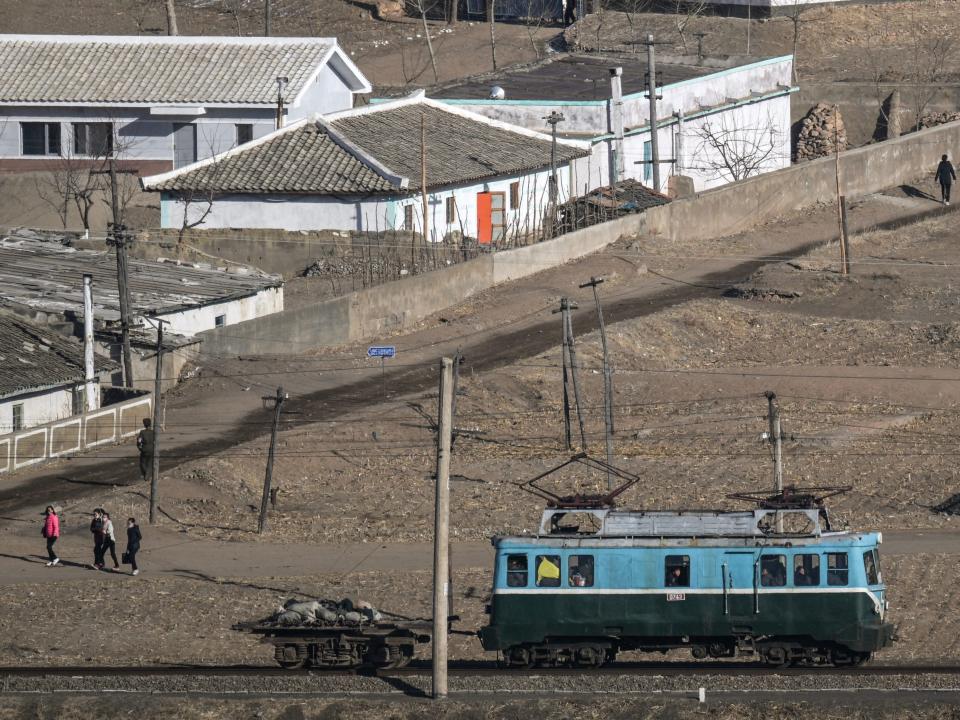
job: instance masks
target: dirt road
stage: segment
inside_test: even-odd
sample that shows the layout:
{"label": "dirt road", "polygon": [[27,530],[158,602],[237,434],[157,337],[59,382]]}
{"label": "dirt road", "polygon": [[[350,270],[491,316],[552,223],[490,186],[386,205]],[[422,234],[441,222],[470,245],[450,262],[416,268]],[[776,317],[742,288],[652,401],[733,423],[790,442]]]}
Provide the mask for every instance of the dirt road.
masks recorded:
{"label": "dirt road", "polygon": [[[169,469],[196,457],[207,456],[266,434],[272,412],[263,408],[262,395],[272,395],[279,384],[290,393],[289,426],[326,421],[383,401],[384,389],[391,399],[434,386],[436,358],[461,350],[465,357],[464,373],[488,371],[537,354],[556,344],[557,324],[552,312],[560,295],[583,296],[577,285],[589,276],[620,275],[617,292],[606,294],[604,311],[607,323],[648,315],[693,299],[717,297],[765,264],[802,253],[833,238],[836,220],[831,208],[820,208],[729,240],[712,249],[710,257],[643,257],[616,247],[511,284],[501,286],[425,322],[414,332],[391,339],[400,352],[394,369],[381,378],[378,367],[363,359],[365,345],[312,357],[213,359],[201,379],[187,382],[167,398],[162,467]],[[128,445],[103,450],[9,478],[0,492],[0,514],[12,514],[36,504],[38,497],[72,500],[82,497],[91,485],[122,485],[137,479],[135,449]],[[867,198],[851,210],[851,227],[859,229],[890,225],[942,210],[931,203],[906,204],[880,195]],[[574,317],[578,335],[596,328],[596,314],[583,311]]]}

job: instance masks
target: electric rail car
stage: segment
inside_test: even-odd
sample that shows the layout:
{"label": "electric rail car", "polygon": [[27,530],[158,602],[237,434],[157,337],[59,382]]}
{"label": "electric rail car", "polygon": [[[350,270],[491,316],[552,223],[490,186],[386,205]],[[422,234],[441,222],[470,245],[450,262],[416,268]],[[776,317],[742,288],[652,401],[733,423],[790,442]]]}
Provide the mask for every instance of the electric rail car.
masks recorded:
{"label": "electric rail car", "polygon": [[[496,552],[493,590],[488,624],[478,632],[485,650],[500,651],[507,666],[599,666],[614,659],[620,650],[661,651],[687,647],[697,659],[755,654],[771,665],[807,664],[858,665],[893,641],[896,628],[886,621],[887,600],[880,567],[880,532],[832,532],[823,507],[733,512],[666,511],[640,512],[603,508],[553,508],[545,509],[538,536],[494,537]],[[785,523],[806,528],[796,532],[778,530]]]}

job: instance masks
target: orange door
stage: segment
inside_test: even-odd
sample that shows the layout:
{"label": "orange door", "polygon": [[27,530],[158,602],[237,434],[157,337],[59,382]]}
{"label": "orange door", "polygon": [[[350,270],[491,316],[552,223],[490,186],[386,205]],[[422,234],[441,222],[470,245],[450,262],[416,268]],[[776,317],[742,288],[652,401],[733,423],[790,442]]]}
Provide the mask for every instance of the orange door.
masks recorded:
{"label": "orange door", "polygon": [[492,193],[487,192],[477,193],[477,202],[478,242],[481,244],[490,244],[493,235],[492,220]]}

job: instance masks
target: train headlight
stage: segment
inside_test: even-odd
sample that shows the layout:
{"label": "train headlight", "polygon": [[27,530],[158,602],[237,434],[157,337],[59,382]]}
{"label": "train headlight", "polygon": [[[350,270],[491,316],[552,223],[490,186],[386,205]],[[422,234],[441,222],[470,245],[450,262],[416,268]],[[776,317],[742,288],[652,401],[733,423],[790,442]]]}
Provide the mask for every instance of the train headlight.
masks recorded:
{"label": "train headlight", "polygon": [[882,544],[883,540],[883,537],[882,532],[878,532],[877,535],[877,545]]}

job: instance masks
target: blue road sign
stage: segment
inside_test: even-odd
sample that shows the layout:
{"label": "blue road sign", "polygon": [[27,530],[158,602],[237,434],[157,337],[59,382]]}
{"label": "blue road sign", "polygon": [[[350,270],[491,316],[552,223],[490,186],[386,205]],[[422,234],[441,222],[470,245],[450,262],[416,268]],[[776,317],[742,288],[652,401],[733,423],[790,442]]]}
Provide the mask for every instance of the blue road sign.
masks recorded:
{"label": "blue road sign", "polygon": [[367,353],[368,357],[375,358],[393,358],[396,354],[396,346],[373,346],[368,348]]}

